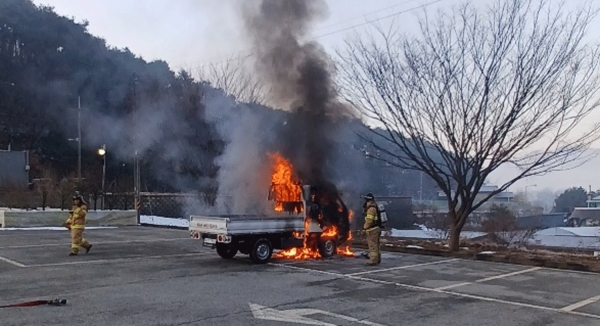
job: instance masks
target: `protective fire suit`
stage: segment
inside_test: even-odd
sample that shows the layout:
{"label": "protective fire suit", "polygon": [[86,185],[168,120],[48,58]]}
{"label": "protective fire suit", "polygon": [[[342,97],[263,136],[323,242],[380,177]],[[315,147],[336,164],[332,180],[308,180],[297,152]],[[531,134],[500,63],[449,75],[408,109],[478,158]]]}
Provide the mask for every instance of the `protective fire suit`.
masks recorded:
{"label": "protective fire suit", "polygon": [[86,222],[87,206],[81,202],[79,205],[73,205],[71,213],[64,225],[66,227],[70,230],[71,236],[71,255],[77,255],[81,246],[85,249],[87,254],[92,246],[88,241],[83,238],[84,231]]}
{"label": "protective fire suit", "polygon": [[375,265],[380,264],[381,260],[380,247],[380,238],[381,230],[378,224],[378,217],[376,205],[375,201],[368,201],[365,206],[365,212],[366,214],[365,219],[365,223],[363,227],[366,233],[366,236],[369,249],[369,255],[370,261],[366,265]]}

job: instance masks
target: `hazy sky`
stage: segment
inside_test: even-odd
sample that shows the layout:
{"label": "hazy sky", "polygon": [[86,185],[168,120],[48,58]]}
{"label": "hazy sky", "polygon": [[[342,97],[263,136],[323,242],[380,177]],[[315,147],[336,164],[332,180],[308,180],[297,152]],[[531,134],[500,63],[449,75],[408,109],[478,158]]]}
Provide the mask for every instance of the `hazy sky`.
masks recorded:
{"label": "hazy sky", "polygon": [[[88,20],[91,34],[104,38],[109,45],[121,48],[128,47],[131,51],[147,60],[161,59],[167,61],[173,69],[183,68],[195,69],[208,63],[217,63],[232,55],[249,52],[250,48],[242,36],[237,9],[241,0],[154,0],[150,1],[130,0],[33,0],[37,4],[51,5],[58,14],[74,18],[78,21]],[[394,21],[401,24],[407,33],[416,33],[418,29],[416,17],[425,7],[428,11],[443,10],[464,2],[460,0],[328,0],[329,16],[314,28],[313,35],[329,52],[342,47],[344,39],[366,30],[369,21],[376,21],[384,27]],[[594,189],[600,188],[599,165],[600,159],[596,159],[576,169],[529,179],[519,183],[512,190],[518,190],[535,183],[537,187],[528,187],[529,193],[546,188],[560,190],[572,186],[583,186],[587,188],[591,184]],[[600,23],[597,19],[591,27],[590,39],[600,40]],[[502,169],[489,181],[502,182],[507,169]],[[569,0],[567,7],[573,8],[587,0]],[[492,0],[477,0],[477,4],[487,4]]]}

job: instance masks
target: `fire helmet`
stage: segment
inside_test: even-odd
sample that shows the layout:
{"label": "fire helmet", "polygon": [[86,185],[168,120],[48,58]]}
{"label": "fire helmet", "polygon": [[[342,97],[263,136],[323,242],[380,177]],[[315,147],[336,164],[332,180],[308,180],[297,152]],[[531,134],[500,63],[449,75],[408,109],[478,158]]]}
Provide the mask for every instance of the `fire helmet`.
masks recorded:
{"label": "fire helmet", "polygon": [[375,199],[374,195],[372,193],[368,193],[362,197],[364,198],[364,199],[368,201],[371,201]]}
{"label": "fire helmet", "polygon": [[72,199],[75,200],[79,200],[83,202],[83,196],[78,192],[76,192]]}

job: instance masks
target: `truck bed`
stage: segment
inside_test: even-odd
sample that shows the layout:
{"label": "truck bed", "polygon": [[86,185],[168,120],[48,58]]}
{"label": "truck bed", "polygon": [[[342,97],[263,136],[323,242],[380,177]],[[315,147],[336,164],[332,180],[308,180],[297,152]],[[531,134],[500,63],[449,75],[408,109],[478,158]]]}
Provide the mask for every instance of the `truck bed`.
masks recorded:
{"label": "truck bed", "polygon": [[269,233],[290,232],[296,231],[300,232],[304,232],[304,217],[297,215],[274,216],[270,215],[232,215],[208,216],[192,215],[190,218],[189,230],[205,234],[222,234],[226,235],[249,234]]}

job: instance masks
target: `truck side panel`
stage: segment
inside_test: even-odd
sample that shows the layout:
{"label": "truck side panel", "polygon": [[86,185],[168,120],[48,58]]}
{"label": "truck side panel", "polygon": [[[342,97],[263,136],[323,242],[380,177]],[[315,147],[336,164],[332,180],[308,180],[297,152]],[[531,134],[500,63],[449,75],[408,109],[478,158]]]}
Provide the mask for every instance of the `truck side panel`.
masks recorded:
{"label": "truck side panel", "polygon": [[289,232],[304,232],[304,218],[295,216],[287,217],[257,217],[253,218],[247,217],[219,217],[197,216],[190,216],[190,231],[195,231],[204,234],[224,234],[231,235],[254,234],[276,233]]}

